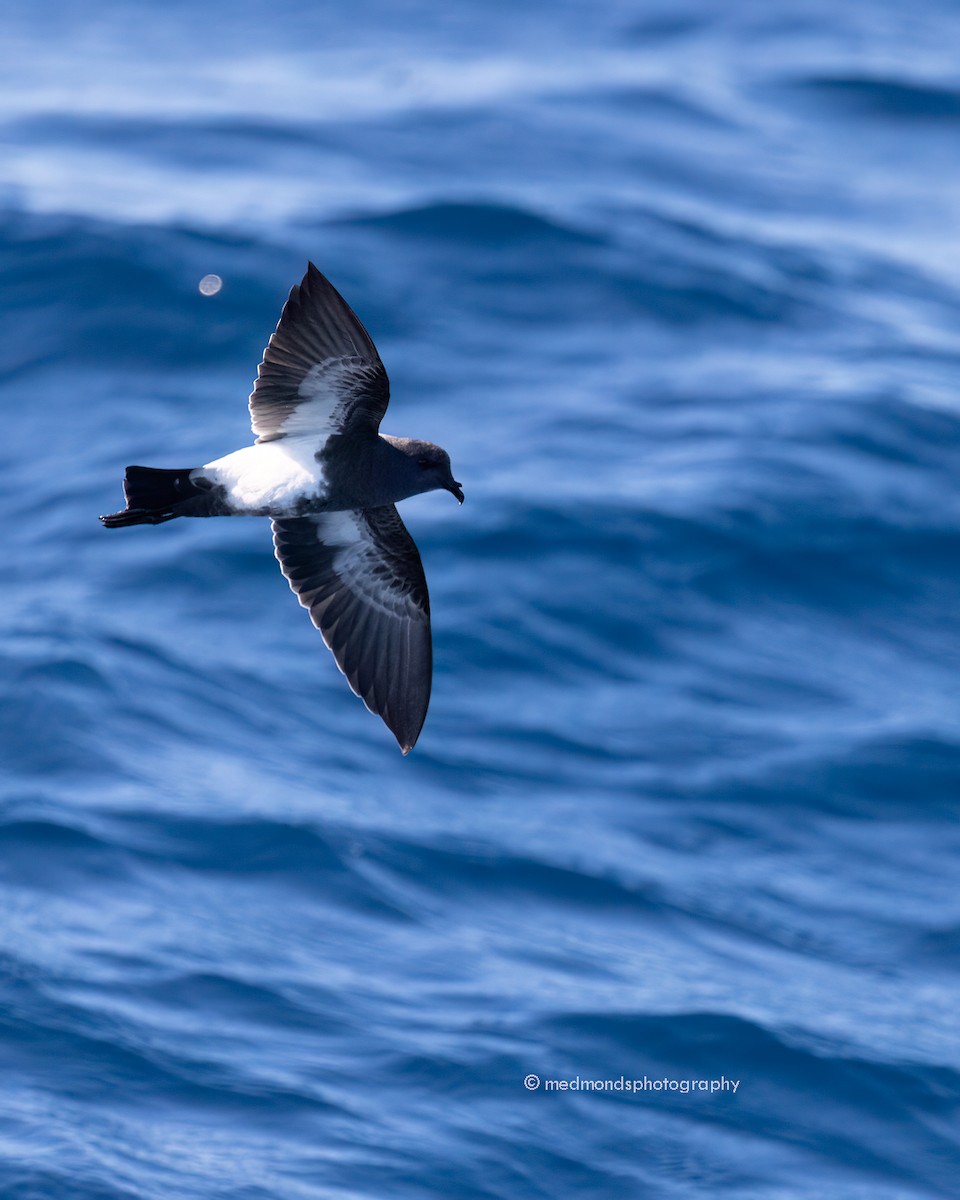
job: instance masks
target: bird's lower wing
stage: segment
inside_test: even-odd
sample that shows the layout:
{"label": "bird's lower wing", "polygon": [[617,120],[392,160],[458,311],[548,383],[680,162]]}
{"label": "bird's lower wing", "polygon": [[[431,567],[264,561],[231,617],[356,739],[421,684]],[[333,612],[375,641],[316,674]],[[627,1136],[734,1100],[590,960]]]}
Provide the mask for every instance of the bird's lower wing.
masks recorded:
{"label": "bird's lower wing", "polygon": [[285,577],[319,630],[351,688],[374,714],[379,715],[393,732],[405,755],[415,745],[427,712],[432,682],[432,653],[428,593],[418,550],[393,505],[383,507],[320,514],[272,521],[275,551]]}

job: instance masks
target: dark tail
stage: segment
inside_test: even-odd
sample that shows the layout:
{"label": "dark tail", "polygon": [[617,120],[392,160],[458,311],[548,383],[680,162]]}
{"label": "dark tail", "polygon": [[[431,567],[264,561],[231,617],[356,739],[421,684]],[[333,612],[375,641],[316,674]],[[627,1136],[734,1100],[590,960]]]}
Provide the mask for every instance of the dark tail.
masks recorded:
{"label": "dark tail", "polygon": [[182,515],[187,502],[204,494],[206,490],[190,481],[192,469],[175,470],[133,466],[127,466],[123,483],[126,506],[125,510],[99,518],[109,528],[140,524],[158,524]]}

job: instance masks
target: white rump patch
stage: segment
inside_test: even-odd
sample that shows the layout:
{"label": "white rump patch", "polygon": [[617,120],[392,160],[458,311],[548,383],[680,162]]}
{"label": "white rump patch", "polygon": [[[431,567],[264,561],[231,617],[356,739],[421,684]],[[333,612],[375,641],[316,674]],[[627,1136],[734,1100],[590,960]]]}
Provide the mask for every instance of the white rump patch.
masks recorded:
{"label": "white rump patch", "polygon": [[323,500],[327,490],[322,467],[314,455],[324,441],[315,437],[294,437],[254,444],[205,465],[203,469],[204,476],[225,489],[228,502],[239,513],[276,516],[297,515],[299,502],[306,500]]}

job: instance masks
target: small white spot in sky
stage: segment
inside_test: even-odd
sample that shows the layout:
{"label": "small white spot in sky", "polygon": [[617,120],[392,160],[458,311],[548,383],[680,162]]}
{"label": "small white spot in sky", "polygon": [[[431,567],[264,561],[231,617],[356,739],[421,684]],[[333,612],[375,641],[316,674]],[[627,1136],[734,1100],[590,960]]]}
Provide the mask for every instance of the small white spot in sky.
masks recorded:
{"label": "small white spot in sky", "polygon": [[215,274],[208,274],[201,279],[199,283],[199,289],[200,293],[206,296],[210,296],[214,295],[220,291],[222,286],[222,281],[221,277]]}

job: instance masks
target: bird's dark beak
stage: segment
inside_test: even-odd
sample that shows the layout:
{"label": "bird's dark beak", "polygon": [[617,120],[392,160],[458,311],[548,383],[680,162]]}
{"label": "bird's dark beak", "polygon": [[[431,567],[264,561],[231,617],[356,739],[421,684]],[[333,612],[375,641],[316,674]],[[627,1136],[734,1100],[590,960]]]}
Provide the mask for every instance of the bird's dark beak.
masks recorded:
{"label": "bird's dark beak", "polygon": [[461,505],[464,501],[464,495],[461,484],[455,480],[451,480],[446,486],[446,489],[453,494]]}

